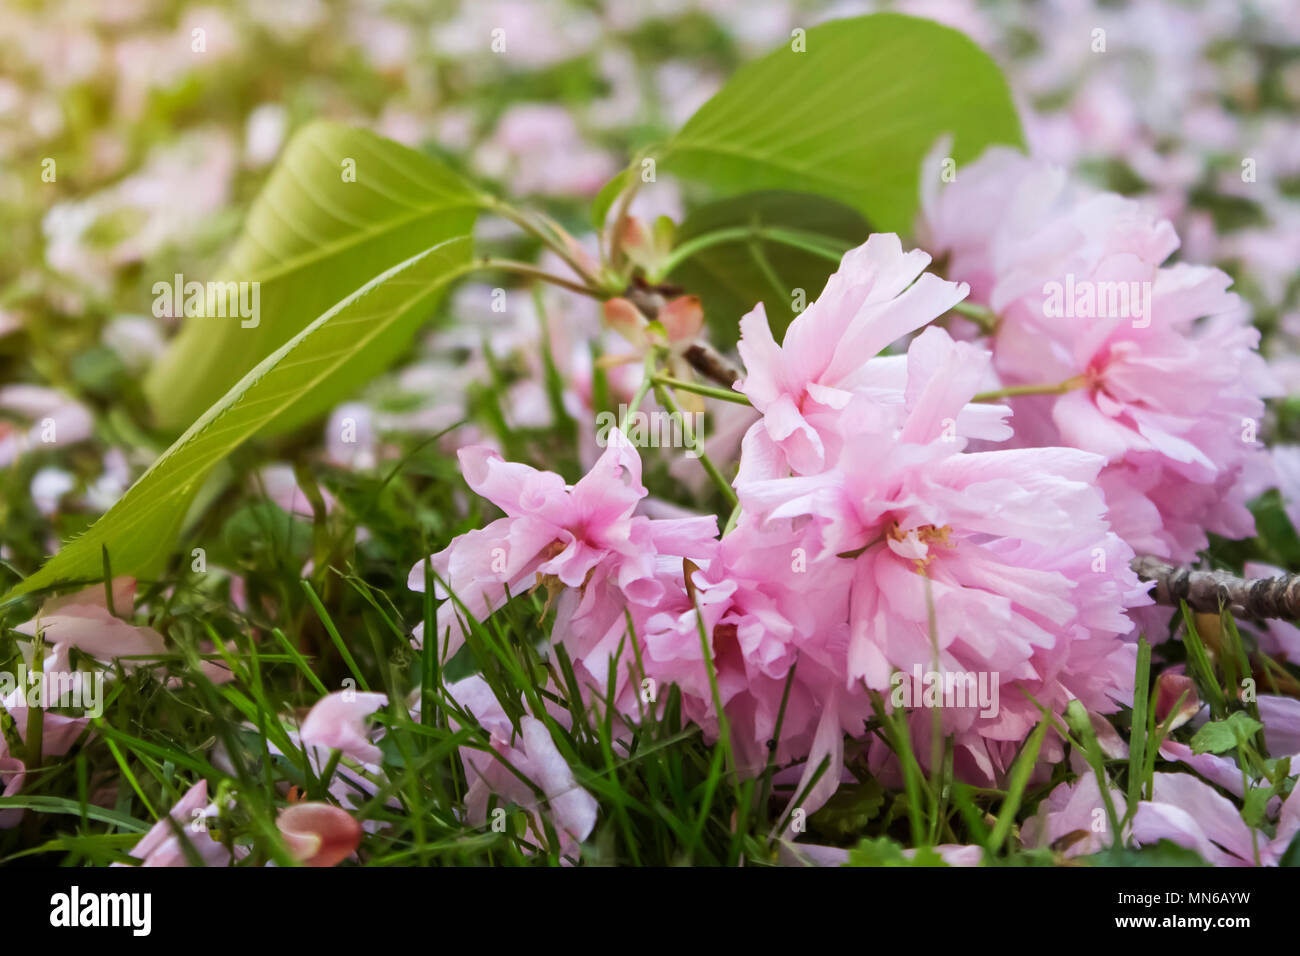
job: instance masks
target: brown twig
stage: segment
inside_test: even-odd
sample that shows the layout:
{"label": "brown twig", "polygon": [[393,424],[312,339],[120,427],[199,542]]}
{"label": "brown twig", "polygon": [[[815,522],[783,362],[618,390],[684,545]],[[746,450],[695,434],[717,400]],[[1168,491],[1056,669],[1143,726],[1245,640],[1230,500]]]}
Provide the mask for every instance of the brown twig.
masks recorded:
{"label": "brown twig", "polygon": [[1161,559],[1149,556],[1140,556],[1133,560],[1131,566],[1140,579],[1157,583],[1151,594],[1158,604],[1176,606],[1183,600],[1195,611],[1216,613],[1225,608],[1238,617],[1295,619],[1300,618],[1300,575],[1284,575],[1273,578],[1245,579],[1224,571],[1193,570],[1171,565]]}
{"label": "brown twig", "polygon": [[[711,345],[700,339],[686,349],[684,356],[691,366],[702,375],[723,386],[730,387],[743,376],[740,369]],[[652,320],[658,316],[660,310],[670,299],[682,293],[680,287],[668,284],[649,285],[637,277],[624,292],[623,296],[632,302],[643,315]]]}
{"label": "brown twig", "polygon": [[729,360],[710,345],[702,341],[697,341],[686,350],[685,358],[695,370],[723,386],[731,386],[741,378],[741,373]]}

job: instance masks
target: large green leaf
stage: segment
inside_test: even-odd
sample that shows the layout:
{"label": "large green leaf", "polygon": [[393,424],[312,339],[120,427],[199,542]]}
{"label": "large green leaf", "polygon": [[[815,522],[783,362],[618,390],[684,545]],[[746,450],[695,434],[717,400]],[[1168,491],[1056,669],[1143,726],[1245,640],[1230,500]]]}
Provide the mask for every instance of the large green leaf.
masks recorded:
{"label": "large green leaf", "polygon": [[464,234],[452,237],[374,277],[311,323],[252,369],[177,440],[104,516],[50,560],[42,569],[16,586],[5,600],[54,584],[97,579],[102,576],[102,551],[107,548],[113,573],[148,578],[165,567],[187,508],[209,472],[247,438],[294,415],[347,367],[372,366],[390,333],[428,315],[438,295],[451,280],[464,273],[471,258],[472,238]]}
{"label": "large green leaf", "polygon": [[593,201],[591,212],[591,223],[598,231],[604,228],[610,210],[619,195],[633,181],[631,177],[637,174],[632,165],[623,169],[602,186]]}
{"label": "large green leaf", "polygon": [[812,192],[831,197],[860,210],[878,231],[908,232],[918,206],[918,183],[922,158],[944,133],[954,136],[952,158],[959,164],[974,158],[990,143],[1023,145],[1020,126],[1008,87],[996,64],[962,33],[933,22],[897,14],[876,14],[822,24],[806,31],[804,53],[793,49],[794,42],[739,69],[720,91],[699,109],[660,153],[660,167],[673,174],[703,181],[726,194],[772,189]]}
{"label": "large green leaf", "polygon": [[[248,371],[324,311],[371,278],[450,236],[468,234],[481,199],[471,186],[436,160],[370,133],[328,122],[317,122],[296,134],[251,210],[242,233],[215,280],[259,283],[260,323],[245,329],[238,318],[192,317],[148,375],[144,385],[158,426],[176,433],[190,424]],[[303,400],[294,414],[277,421],[274,427],[286,429],[331,407],[364,378],[382,369],[408,345],[410,329],[395,329],[373,348],[366,366],[352,366]]]}
{"label": "large green leaf", "polygon": [[826,249],[843,251],[865,241],[870,229],[865,219],[851,208],[814,194],[768,191],[720,200],[692,211],[676,233],[679,246],[701,236],[733,229],[750,229],[754,233],[702,249],[671,272],[670,280],[701,297],[714,343],[726,347],[737,342],[739,319],[761,301],[778,341],[800,307],[795,290],[802,290],[802,308],[815,300],[838,265],[835,258],[764,237],[765,226],[821,240]]}

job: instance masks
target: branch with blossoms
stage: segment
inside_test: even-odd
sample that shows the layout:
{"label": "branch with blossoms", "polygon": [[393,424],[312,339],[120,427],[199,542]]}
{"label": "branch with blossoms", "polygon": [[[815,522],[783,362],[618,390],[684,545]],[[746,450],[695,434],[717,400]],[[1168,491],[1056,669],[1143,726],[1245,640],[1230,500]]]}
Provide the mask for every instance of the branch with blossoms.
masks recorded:
{"label": "branch with blossoms", "polygon": [[[1157,604],[1178,608],[1183,601],[1194,611],[1213,613],[1229,610],[1238,617],[1290,620],[1300,618],[1300,575],[1282,575],[1270,578],[1243,578],[1221,570],[1201,570],[1169,564],[1156,556],[1136,556],[1130,564],[1141,580],[1154,583],[1151,595]],[[706,342],[698,339],[681,351],[690,365],[704,376],[726,386],[733,386],[744,374]],[[1059,395],[1088,385],[1086,376],[1077,376],[1059,383],[1042,385],[1030,384],[1011,386],[975,396],[974,401],[983,402],[1034,395]],[[657,374],[653,379],[655,386],[672,388],[716,400],[753,407],[740,391],[713,387]],[[663,305],[662,297],[647,293],[643,287],[635,287],[627,298],[652,319]],[[997,327],[990,311],[979,306],[960,303],[951,310],[975,321],[987,330]]]}
{"label": "branch with blossoms", "polygon": [[[962,776],[992,787],[1026,777],[1036,762],[1059,763],[1068,745],[1086,758],[1109,819],[1112,844],[1192,837],[1166,831],[1163,804],[1187,804],[1178,775],[1130,772],[1129,794],[1113,794],[1094,724],[1123,700],[1145,709],[1151,659],[1130,614],[1152,603],[1259,619],[1297,617],[1300,578],[1246,579],[1134,554],[1130,541],[1193,560],[1209,530],[1250,534],[1241,489],[1226,490],[1247,469],[1262,401],[1247,373],[1258,358],[1221,273],[1160,265],[1171,250],[1165,229],[1120,200],[1107,210],[1116,234],[1149,246],[1130,268],[1156,290],[1159,326],[1148,300],[1138,316],[1056,323],[1021,275],[1019,299],[967,302],[970,285],[925,272],[931,256],[883,233],[844,253],[821,295],[776,338],[762,303],[740,320],[740,368],[705,341],[701,300],[663,279],[673,258],[620,204],[601,275],[604,322],[635,349],[602,362],[645,366],[630,411],[651,395],[684,424],[680,396],[749,406],[757,416],[744,437],[734,482],[704,452],[699,434],[686,426],[684,439],[732,510],[718,537],[719,516],[656,520],[640,514],[642,459],[622,431],[574,487],[482,448],[461,449],[461,465],[471,487],[509,516],[431,556],[446,593],[481,595],[468,617],[485,618],[534,580],[559,602],[552,637],[618,712],[632,712],[634,680],[677,684],[686,716],[725,744],[736,777],[757,776],[772,760],[803,769],[772,839],[782,839],[794,814],[824,807],[849,771],[844,742],[873,720],[886,731],[874,759],[896,759],[916,798],[907,805],[916,846],[940,840],[941,831],[925,832],[924,806],[938,827],[945,753],[962,755]],[[923,709],[906,668],[928,660],[933,668],[991,674],[1006,696],[965,723]],[[1162,672],[1153,707],[1152,747],[1168,760],[1184,759],[1167,733],[1200,709],[1190,677]],[[1021,182],[1044,182],[1014,156],[992,156],[967,175],[1014,196]],[[932,209],[922,231],[944,252],[943,220],[969,221],[963,205],[1015,206],[965,194],[960,183],[943,198],[958,210]],[[621,678],[601,648],[624,620],[637,665]],[[1194,395],[1183,384],[1213,354],[1242,375],[1207,376]],[[1265,773],[1252,725],[1242,725],[1243,775]],[[469,626],[446,602],[436,622],[456,648]],[[1256,863],[1275,860],[1286,846],[1249,835]],[[1215,689],[1214,714],[1223,717],[1226,705],[1212,666],[1202,660],[1199,676]],[[955,314],[975,324],[975,342],[949,333],[943,320]],[[758,717],[779,709],[784,722],[771,729]],[[1083,204],[1064,213],[1086,220],[1097,213]],[[1291,685],[1281,671],[1269,676],[1275,691]],[[979,272],[970,252],[952,260]],[[517,552],[519,539],[550,544]]]}

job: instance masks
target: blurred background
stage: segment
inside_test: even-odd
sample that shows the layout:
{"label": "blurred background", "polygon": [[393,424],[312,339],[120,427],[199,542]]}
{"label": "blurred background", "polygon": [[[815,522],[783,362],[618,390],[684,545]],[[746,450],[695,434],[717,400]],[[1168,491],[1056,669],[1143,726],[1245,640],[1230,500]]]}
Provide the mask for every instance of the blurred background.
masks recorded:
{"label": "blurred background", "polygon": [[[1031,148],[1102,187],[1147,198],[1180,232],[1183,260],[1225,267],[1254,307],[1272,365],[1290,394],[1300,385],[1300,4],[1293,0],[915,0],[823,3],[794,0],[434,0],[240,0],[205,4],[152,0],[2,1],[0,9],[0,558],[29,568],[109,506],[168,443],[148,427],[138,376],[174,332],[172,318],[152,315],[150,286],[159,276],[209,274],[230,244],[282,147],[295,130],[319,116],[343,120],[437,155],[508,196],[534,200],[576,233],[589,233],[589,201],[639,145],[666,137],[711,95],[737,65],[788,41],[792,29],[839,17],[888,9],[929,17],[965,31],[1003,66],[1017,99]],[[416,352],[353,406],[370,440],[335,450],[317,428],[320,454],[362,468],[383,456],[384,433],[432,434],[461,415],[459,392],[482,371],[478,344],[487,336],[497,357],[527,350],[538,334],[536,313],[526,308],[494,317],[482,296],[464,287]],[[638,197],[637,215],[681,217],[688,198],[663,177]],[[525,425],[542,402],[538,382],[522,375],[508,413]],[[1265,438],[1294,442],[1299,418],[1287,400],[1277,404]],[[292,509],[293,475],[269,470],[263,477],[269,494],[282,487]],[[40,444],[33,431],[52,417],[61,429],[58,444]],[[505,50],[491,49],[496,30],[504,31]]]}

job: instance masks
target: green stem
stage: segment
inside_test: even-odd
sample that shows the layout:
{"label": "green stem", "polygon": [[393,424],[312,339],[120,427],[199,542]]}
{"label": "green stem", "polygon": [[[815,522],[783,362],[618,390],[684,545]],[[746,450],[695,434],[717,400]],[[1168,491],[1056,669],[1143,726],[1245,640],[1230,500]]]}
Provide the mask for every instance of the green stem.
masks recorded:
{"label": "green stem", "polygon": [[682,423],[683,432],[704,469],[733,508],[739,504],[735,491],[704,451],[688,420],[677,404],[669,389],[657,383],[654,388],[657,399],[672,413],[677,415]]}
{"label": "green stem", "polygon": [[117,617],[113,595],[113,579],[110,559],[107,545],[101,545],[102,562],[104,574],[104,584],[106,608],[111,617]]}
{"label": "green stem", "polygon": [[751,405],[747,397],[738,392],[682,380],[662,375],[653,375],[653,383],[715,399],[741,405]]}
{"label": "green stem", "polygon": [[833,241],[812,233],[758,226],[741,226],[722,229],[688,239],[675,248],[660,267],[652,280],[656,282],[670,274],[684,261],[704,250],[716,245],[760,239],[794,247],[837,263],[841,260],[846,249]]}
{"label": "green stem", "polygon": [[953,306],[950,311],[956,312],[976,324],[987,334],[992,334],[996,331],[998,323],[998,316],[986,307],[968,302],[960,302]]}
{"label": "green stem", "polygon": [[631,174],[629,182],[617,198],[614,218],[606,237],[606,259],[608,266],[616,272],[620,271],[624,254],[621,247],[622,237],[629,215],[630,207],[643,182],[639,169],[646,156],[646,151],[640,151],[633,159],[628,168]]}
{"label": "green stem", "polygon": [[461,274],[483,270],[496,270],[508,272],[549,283],[583,295],[602,300],[608,298],[609,294],[598,288],[555,275],[530,264],[513,260],[485,257],[480,257],[461,270]]}
{"label": "green stem", "polygon": [[741,507],[738,503],[732,510],[724,528],[721,536],[724,537],[735,529],[741,515]]}
{"label": "green stem", "polygon": [[623,421],[620,426],[620,430],[626,435],[635,414],[653,385],[655,380],[649,361],[647,361],[645,373],[628,409]]}
{"label": "green stem", "polygon": [[1004,398],[1033,395],[1063,394],[1087,385],[1087,377],[1080,375],[1056,384],[1042,384],[1011,386],[998,390],[975,395],[970,401],[977,403],[982,403],[994,401]]}
{"label": "green stem", "polygon": [[[41,765],[43,738],[44,710],[47,703],[43,694],[37,706],[28,708],[26,724],[26,737],[27,749],[25,765],[28,774],[34,771]],[[33,678],[38,685],[43,680],[44,632],[38,620],[36,635],[33,642],[32,662],[27,678],[29,685]],[[26,696],[28,687],[21,687],[20,692]]]}
{"label": "green stem", "polygon": [[[936,844],[942,819],[940,798],[943,788],[943,754],[945,749],[940,708],[931,708],[931,719],[930,788],[933,812],[931,817],[930,844]],[[931,667],[934,672],[939,672],[940,654],[939,641],[931,581],[928,575],[923,575],[927,613],[927,624],[931,647]]]}
{"label": "green stem", "polygon": [[567,240],[576,243],[557,223],[540,213],[535,220],[528,212],[516,208],[492,196],[483,196],[481,200],[483,207],[502,216],[536,238],[551,249],[583,279],[585,283],[595,286],[599,284],[597,280],[572,253]]}
{"label": "green stem", "polygon": [[[1258,867],[1261,865],[1258,836],[1258,830],[1254,825],[1250,825],[1250,829],[1252,841],[1252,853],[1254,865]],[[1242,790],[1243,798],[1249,795],[1251,788],[1251,780],[1246,770],[1244,759],[1240,768],[1242,784]]]}
{"label": "green stem", "polygon": [[1051,722],[1045,716],[1027,739],[1011,768],[1007,797],[1002,803],[986,849],[995,854],[999,851],[1011,828],[1025,792],[1047,730]]}

